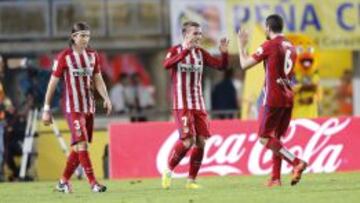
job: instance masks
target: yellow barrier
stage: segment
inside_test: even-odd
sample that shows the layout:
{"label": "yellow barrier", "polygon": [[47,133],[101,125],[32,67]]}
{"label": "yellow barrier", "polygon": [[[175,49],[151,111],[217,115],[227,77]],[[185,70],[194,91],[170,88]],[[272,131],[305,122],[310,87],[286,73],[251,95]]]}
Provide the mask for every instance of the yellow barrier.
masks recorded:
{"label": "yellow barrier", "polygon": [[[60,178],[65,167],[66,157],[62,150],[56,137],[52,132],[52,130],[50,127],[46,127],[39,123],[39,136],[37,141],[38,149],[38,157],[36,165],[37,173],[39,180],[56,180]],[[90,145],[89,150],[95,174],[97,178],[103,178],[104,173],[103,170],[103,163],[102,159],[104,152],[105,145],[108,143],[108,135],[107,131],[95,131],[93,136],[93,140]],[[57,124],[61,132],[68,132],[66,133],[62,133],[64,138],[68,144],[69,148],[70,138],[70,133],[67,124],[62,118],[61,120],[57,120]]]}

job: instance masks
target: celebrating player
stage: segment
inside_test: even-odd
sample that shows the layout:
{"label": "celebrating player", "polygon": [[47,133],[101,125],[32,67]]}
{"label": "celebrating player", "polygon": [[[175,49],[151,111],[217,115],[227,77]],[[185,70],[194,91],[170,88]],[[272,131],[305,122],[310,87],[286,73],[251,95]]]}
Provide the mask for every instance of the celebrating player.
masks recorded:
{"label": "celebrating player", "polygon": [[261,143],[273,151],[273,170],[271,179],[269,181],[268,186],[281,186],[281,162],[283,158],[294,167],[291,185],[297,184],[300,180],[303,172],[308,164],[300,159],[283,147],[280,138],[285,134],[291,119],[291,115],[293,104],[293,92],[291,86],[291,78],[293,75],[293,68],[295,63],[296,55],[295,49],[290,42],[287,41],[282,34],[283,24],[283,19],[278,15],[269,15],[266,20],[266,35],[268,40],[259,47],[255,53],[249,56],[246,51],[246,47],[248,40],[248,33],[241,29],[238,34],[238,43],[240,62],[242,69],[247,69],[252,67],[258,63],[264,60],[265,72],[265,82],[263,91],[264,95],[262,111],[260,118],[259,134]]}
{"label": "celebrating player", "polygon": [[221,60],[212,56],[206,51],[200,47],[200,43],[202,36],[202,31],[200,25],[196,22],[189,21],[184,23],[182,27],[183,40],[182,44],[171,47],[164,62],[164,67],[171,71],[173,99],[173,109],[175,120],[179,130],[180,135],[179,140],[175,145],[168,163],[168,168],[163,171],[162,178],[162,187],[166,189],[170,188],[172,172],[182,159],[191,148],[190,165],[188,180],[186,186],[189,189],[197,189],[201,187],[195,181],[203,158],[205,141],[210,135],[206,110],[202,90],[202,80],[204,67],[212,67],[218,69],[225,69],[228,64],[228,45],[229,41],[225,38],[220,40],[220,44]]}
{"label": "celebrating player", "polygon": [[42,118],[44,124],[49,126],[52,122],[52,118],[50,110],[50,106],[54,91],[60,79],[64,79],[66,90],[66,105],[67,119],[69,120],[71,133],[71,143],[72,149],[67,161],[63,175],[56,188],[58,191],[67,193],[72,192],[71,186],[69,180],[71,176],[79,164],[83,167],[93,192],[105,192],[107,188],[96,181],[89,155],[87,148],[87,142],[91,143],[92,137],[94,116],[95,110],[95,105],[93,87],[94,86],[104,100],[103,105],[107,110],[107,114],[110,114],[112,107],[105,84],[102,77],[99,65],[99,58],[97,53],[93,50],[88,48],[88,44],[90,39],[90,30],[88,25],[83,22],[74,23],[70,38],[70,47],[60,52],[53,64],[53,72],[49,82],[46,94]]}

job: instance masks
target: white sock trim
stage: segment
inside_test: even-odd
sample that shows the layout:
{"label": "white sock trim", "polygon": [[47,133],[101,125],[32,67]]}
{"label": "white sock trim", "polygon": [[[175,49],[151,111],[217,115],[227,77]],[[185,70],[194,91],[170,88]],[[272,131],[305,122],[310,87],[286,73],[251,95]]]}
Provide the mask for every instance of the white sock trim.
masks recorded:
{"label": "white sock trim", "polygon": [[290,152],[286,149],[285,148],[281,148],[279,151],[280,155],[281,154],[288,159],[293,162],[295,159],[296,158],[295,155]]}

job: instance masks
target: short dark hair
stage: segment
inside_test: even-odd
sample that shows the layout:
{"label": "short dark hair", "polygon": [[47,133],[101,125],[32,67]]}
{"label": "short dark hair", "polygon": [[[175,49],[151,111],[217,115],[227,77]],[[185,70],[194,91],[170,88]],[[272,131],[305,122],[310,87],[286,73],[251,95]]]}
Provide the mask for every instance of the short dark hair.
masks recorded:
{"label": "short dark hair", "polygon": [[187,21],[183,23],[182,26],[182,34],[185,35],[185,32],[186,34],[188,28],[191,27],[200,27],[200,24],[194,21]]}
{"label": "short dark hair", "polygon": [[90,30],[90,26],[85,22],[78,22],[74,23],[72,27],[71,34],[75,33],[76,32],[86,30]]}
{"label": "short dark hair", "polygon": [[281,33],[283,29],[283,20],[281,16],[277,14],[271,14],[273,15],[269,15],[266,19],[266,26],[269,26],[270,30],[274,32],[275,33]]}
{"label": "short dark hair", "polygon": [[[90,30],[90,26],[85,22],[77,22],[75,23],[74,23],[71,30],[71,34],[75,33],[79,31]],[[74,44],[74,42],[72,38],[72,36],[70,36],[70,43],[69,41],[70,46]]]}

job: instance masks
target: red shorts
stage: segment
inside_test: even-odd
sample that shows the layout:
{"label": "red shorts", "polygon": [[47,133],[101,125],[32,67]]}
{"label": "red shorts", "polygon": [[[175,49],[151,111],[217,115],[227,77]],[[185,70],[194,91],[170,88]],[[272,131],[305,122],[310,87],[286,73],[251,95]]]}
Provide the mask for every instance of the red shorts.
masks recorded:
{"label": "red shorts", "polygon": [[74,113],[67,113],[66,117],[67,117],[68,124],[71,132],[71,145],[73,145],[81,141],[86,141],[90,143],[92,141],[93,127],[94,119],[94,115],[90,113],[89,114],[83,113],[78,113],[72,112]]}
{"label": "red shorts", "polygon": [[289,125],[290,121],[291,121],[292,107],[276,107],[264,106],[260,108],[259,121],[259,130],[258,135],[261,137],[271,137],[275,136],[275,137],[279,138],[285,134]]}
{"label": "red shorts", "polygon": [[193,137],[194,136],[203,136],[206,138],[210,137],[209,127],[209,123],[206,112],[201,110],[173,110],[175,121],[177,125],[179,131],[180,137],[180,139],[184,139]]}

